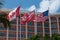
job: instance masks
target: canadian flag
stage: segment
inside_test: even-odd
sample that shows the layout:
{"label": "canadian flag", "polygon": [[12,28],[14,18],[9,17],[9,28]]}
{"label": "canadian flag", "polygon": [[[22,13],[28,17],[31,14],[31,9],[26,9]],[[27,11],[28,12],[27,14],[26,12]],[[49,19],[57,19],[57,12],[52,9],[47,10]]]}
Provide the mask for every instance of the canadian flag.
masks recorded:
{"label": "canadian flag", "polygon": [[8,15],[8,20],[11,21],[15,19],[15,18],[19,16],[20,5],[19,7],[18,5],[18,7],[11,11]]}

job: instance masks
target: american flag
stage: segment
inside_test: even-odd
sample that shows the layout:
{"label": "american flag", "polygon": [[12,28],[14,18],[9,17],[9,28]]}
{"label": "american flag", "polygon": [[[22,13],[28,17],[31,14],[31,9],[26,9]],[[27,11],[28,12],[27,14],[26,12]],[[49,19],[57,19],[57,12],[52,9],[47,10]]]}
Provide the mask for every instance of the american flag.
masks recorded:
{"label": "american flag", "polygon": [[44,12],[37,15],[37,17],[35,17],[34,22],[39,22],[44,21],[48,19],[48,10]]}

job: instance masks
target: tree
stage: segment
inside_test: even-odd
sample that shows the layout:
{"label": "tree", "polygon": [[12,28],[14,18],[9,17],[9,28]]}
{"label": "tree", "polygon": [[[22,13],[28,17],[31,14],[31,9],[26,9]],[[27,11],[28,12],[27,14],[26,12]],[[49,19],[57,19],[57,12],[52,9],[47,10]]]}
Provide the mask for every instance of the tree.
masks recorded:
{"label": "tree", "polygon": [[0,22],[3,23],[3,24],[5,28],[10,27],[11,27],[9,20],[6,18],[7,14],[5,13],[0,13]]}
{"label": "tree", "polygon": [[52,34],[52,40],[60,40],[60,34],[56,33]]}
{"label": "tree", "polygon": [[60,40],[60,35],[56,33],[55,33],[53,34],[52,34],[51,38],[47,33],[43,38],[43,40]]}
{"label": "tree", "polygon": [[3,2],[5,1],[1,0],[0,1],[0,9],[3,5]]}
{"label": "tree", "polygon": [[45,34],[45,37],[44,35],[43,40],[50,40],[50,38],[49,34]]}
{"label": "tree", "polygon": [[[0,22],[3,23],[4,27],[6,28],[11,26],[9,20],[6,18],[7,14],[3,12],[1,13],[0,14]],[[0,10],[3,5],[3,2],[5,1],[1,0],[0,1]]]}
{"label": "tree", "polygon": [[31,37],[28,39],[26,40],[39,40],[40,36],[38,34],[36,35],[35,35]]}

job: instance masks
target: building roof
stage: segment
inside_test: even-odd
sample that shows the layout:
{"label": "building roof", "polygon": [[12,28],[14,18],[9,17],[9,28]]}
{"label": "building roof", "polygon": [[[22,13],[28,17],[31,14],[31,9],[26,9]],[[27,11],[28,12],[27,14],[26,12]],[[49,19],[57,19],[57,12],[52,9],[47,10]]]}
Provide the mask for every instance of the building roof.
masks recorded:
{"label": "building roof", "polygon": [[[13,10],[14,9],[8,9],[2,8],[1,10],[0,8],[0,12],[9,12]],[[26,10],[22,10],[21,8],[20,13],[24,14],[22,13],[28,13],[30,11]],[[51,15],[60,15],[60,13],[48,13]],[[41,12],[36,12],[38,14]]]}

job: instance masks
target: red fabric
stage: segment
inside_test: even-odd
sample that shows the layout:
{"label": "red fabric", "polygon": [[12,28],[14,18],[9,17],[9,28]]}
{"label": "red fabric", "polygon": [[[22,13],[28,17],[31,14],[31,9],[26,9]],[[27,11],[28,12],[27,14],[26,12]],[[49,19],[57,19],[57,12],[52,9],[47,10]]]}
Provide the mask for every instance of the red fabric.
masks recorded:
{"label": "red fabric", "polygon": [[28,14],[27,13],[25,14],[21,17],[21,24],[25,24],[28,18]]}
{"label": "red fabric", "polygon": [[20,6],[16,8],[10,12],[7,16],[9,16],[6,18],[10,21],[15,20],[13,19],[17,19],[15,18],[19,16],[19,12]]}
{"label": "red fabric", "polygon": [[16,10],[16,16],[17,18],[20,14],[19,15],[20,7],[19,5],[18,8]]}
{"label": "red fabric", "polygon": [[31,13],[30,11],[27,22],[33,21],[35,17],[35,11],[32,11]]}
{"label": "red fabric", "polygon": [[39,15],[35,17],[34,22],[40,22],[44,21],[48,19],[48,16],[43,17],[43,13],[39,13],[41,14],[37,14]]}
{"label": "red fabric", "polygon": [[48,16],[44,16],[46,17],[43,17],[43,21],[46,21],[48,18]]}
{"label": "red fabric", "polygon": [[41,12],[38,16],[37,20],[38,22],[43,21],[43,14]]}
{"label": "red fabric", "polygon": [[21,24],[25,24],[27,22],[33,21],[35,17],[35,11],[33,11],[28,14],[24,14],[21,18]]}
{"label": "red fabric", "polygon": [[21,19],[23,18],[20,18],[20,22],[21,24],[25,24],[25,22]]}
{"label": "red fabric", "polygon": [[39,14],[35,17],[34,22],[38,22],[43,21],[43,14],[41,13]]}

